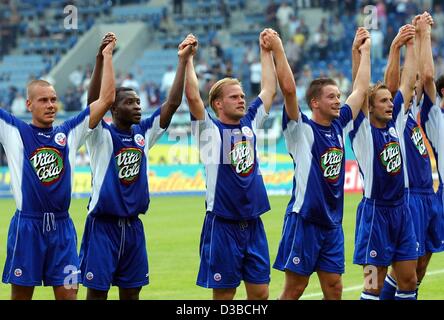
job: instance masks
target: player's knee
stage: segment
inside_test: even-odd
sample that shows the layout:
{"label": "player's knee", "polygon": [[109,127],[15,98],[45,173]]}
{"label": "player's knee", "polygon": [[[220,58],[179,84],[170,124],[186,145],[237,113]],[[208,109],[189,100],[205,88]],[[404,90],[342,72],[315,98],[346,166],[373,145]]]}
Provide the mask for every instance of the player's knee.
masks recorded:
{"label": "player's knee", "polygon": [[418,260],[417,268],[416,269],[417,279],[418,281],[422,281],[426,273],[426,270],[428,265],[428,261],[426,261]]}
{"label": "player's knee", "polygon": [[141,289],[142,288],[138,288],[124,289],[120,288],[119,291],[119,296],[120,300],[139,300],[139,296]]}
{"label": "player's knee", "polygon": [[59,290],[55,292],[55,299],[58,300],[76,300],[78,291],[77,289],[68,289],[64,290]]}
{"label": "player's knee", "polygon": [[286,286],[282,295],[280,299],[283,300],[296,300],[300,298],[304,292],[307,285],[308,284],[298,284],[296,285],[290,286]]}
{"label": "player's knee", "polygon": [[89,288],[88,287],[87,294],[87,300],[106,300],[108,295],[108,291],[97,290]]}
{"label": "player's knee", "polygon": [[263,288],[259,290],[255,290],[254,292],[249,292],[248,295],[248,300],[267,300],[269,297],[269,289],[267,288]]}
{"label": "player's knee", "polygon": [[234,289],[213,289],[213,299],[216,300],[231,300],[234,298],[236,291],[235,287]]}
{"label": "player's knee", "polygon": [[415,272],[407,275],[399,276],[398,276],[397,280],[397,284],[400,290],[404,290],[409,291],[415,290],[417,286],[417,277]]}
{"label": "player's knee", "polygon": [[340,299],[342,295],[343,287],[342,282],[339,278],[339,280],[330,282],[326,284],[326,291],[324,295],[324,298],[328,300],[335,299]]}
{"label": "player's knee", "polygon": [[12,285],[11,290],[11,300],[31,300],[33,295],[34,287],[26,287],[22,286]]}

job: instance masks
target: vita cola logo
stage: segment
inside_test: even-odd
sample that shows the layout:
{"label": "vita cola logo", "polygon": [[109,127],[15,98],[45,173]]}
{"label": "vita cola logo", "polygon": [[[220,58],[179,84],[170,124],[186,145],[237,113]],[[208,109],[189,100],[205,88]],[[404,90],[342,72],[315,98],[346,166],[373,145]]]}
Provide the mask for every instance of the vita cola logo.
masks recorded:
{"label": "vita cola logo", "polygon": [[240,141],[234,145],[230,153],[231,161],[232,166],[235,168],[237,174],[244,176],[251,174],[254,164],[254,152],[251,145],[250,141]]}
{"label": "vita cola logo", "polygon": [[391,175],[395,175],[399,173],[401,169],[401,158],[400,147],[398,142],[390,142],[385,145],[383,150],[380,154],[380,158],[383,165],[386,169],[387,173]]}
{"label": "vita cola logo", "polygon": [[62,155],[57,149],[44,147],[36,150],[31,156],[30,160],[39,180],[45,185],[50,185],[54,183],[60,179],[62,172],[64,168]]}
{"label": "vita cola logo", "polygon": [[424,142],[423,136],[419,127],[417,125],[412,131],[411,138],[416,147],[421,155],[421,156],[426,157],[428,156],[428,154],[426,146]]}
{"label": "vita cola logo", "polygon": [[321,167],[323,171],[324,178],[326,178],[330,182],[336,182],[339,178],[341,170],[342,163],[343,157],[343,150],[338,148],[329,148],[321,157]]}
{"label": "vita cola logo", "polygon": [[125,184],[130,184],[134,182],[138,178],[140,170],[142,155],[141,150],[136,148],[122,148],[115,158],[118,169],[118,176],[121,182]]}

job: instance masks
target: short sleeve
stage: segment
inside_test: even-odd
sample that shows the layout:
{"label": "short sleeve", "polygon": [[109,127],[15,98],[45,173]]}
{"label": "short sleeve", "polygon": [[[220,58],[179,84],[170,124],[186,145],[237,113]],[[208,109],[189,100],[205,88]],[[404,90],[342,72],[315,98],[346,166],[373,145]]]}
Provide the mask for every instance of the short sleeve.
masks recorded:
{"label": "short sleeve", "polygon": [[67,120],[61,125],[62,130],[67,134],[68,139],[68,143],[76,150],[82,145],[84,144],[87,137],[94,130],[89,128],[90,110],[89,105],[87,108],[78,114],[78,115]]}
{"label": "short sleeve", "polygon": [[258,129],[262,129],[266,120],[267,120],[269,115],[266,111],[263,102],[260,97],[257,97],[250,105],[248,108],[247,113],[245,117],[249,119],[252,122],[253,128]]}
{"label": "short sleeve", "polygon": [[[146,119],[143,120],[140,124],[140,126],[146,137],[148,141],[148,147],[149,149],[159,140],[162,135],[166,132],[167,128],[161,128],[160,125],[160,119],[161,107],[159,107],[151,116]],[[148,131],[148,136],[147,134]]]}

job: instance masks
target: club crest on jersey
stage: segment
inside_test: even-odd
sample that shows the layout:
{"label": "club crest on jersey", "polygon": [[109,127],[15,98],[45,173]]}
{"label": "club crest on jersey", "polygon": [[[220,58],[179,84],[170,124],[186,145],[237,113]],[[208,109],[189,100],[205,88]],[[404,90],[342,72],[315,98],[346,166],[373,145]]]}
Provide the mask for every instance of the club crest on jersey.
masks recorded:
{"label": "club crest on jersey", "polygon": [[248,176],[253,171],[254,163],[254,151],[252,146],[249,141],[239,141],[233,145],[232,149],[230,152],[230,159],[232,167],[235,169],[236,173],[242,176]]}
{"label": "club crest on jersey", "polygon": [[143,148],[145,145],[145,141],[144,137],[140,134],[136,134],[134,137],[134,140],[137,145]]}
{"label": "club crest on jersey", "polygon": [[38,149],[31,155],[30,160],[31,164],[35,171],[39,180],[45,185],[50,185],[56,182],[61,178],[64,167],[63,158],[59,150],[54,148],[44,147]]}
{"label": "club crest on jersey", "polygon": [[419,127],[420,126],[416,126],[412,131],[411,136],[411,138],[414,144],[418,150],[422,157],[426,158],[428,155],[427,149],[425,144],[424,141],[423,136]]}
{"label": "club crest on jersey", "polygon": [[380,154],[380,158],[383,165],[386,169],[387,170],[385,171],[391,175],[395,175],[399,173],[400,172],[402,163],[401,162],[401,157],[400,146],[398,142],[393,141],[388,143],[387,143]]}
{"label": "club crest on jersey", "polygon": [[66,146],[66,135],[63,133],[61,132],[56,134],[54,139],[55,143],[62,147]]}
{"label": "club crest on jersey", "polygon": [[252,130],[247,126],[243,126],[245,127],[241,127],[243,128],[241,129],[243,134],[248,138],[253,138],[253,134]]}
{"label": "club crest on jersey", "polygon": [[137,180],[140,172],[141,163],[142,157],[142,151],[137,148],[122,148],[119,152],[115,157],[116,164],[118,169],[118,176],[121,182],[127,185],[132,183]]}
{"label": "club crest on jersey", "polygon": [[321,168],[323,171],[324,178],[325,178],[330,182],[336,182],[339,178],[341,171],[343,156],[343,150],[335,147],[328,149],[321,157]]}

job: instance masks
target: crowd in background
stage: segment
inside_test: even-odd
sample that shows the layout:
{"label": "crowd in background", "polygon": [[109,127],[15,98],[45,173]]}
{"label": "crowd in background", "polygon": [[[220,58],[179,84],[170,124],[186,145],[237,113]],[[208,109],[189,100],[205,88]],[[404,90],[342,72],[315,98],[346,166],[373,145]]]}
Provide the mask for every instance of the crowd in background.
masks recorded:
{"label": "crowd in background", "polygon": [[[307,0],[279,1],[271,0],[265,3],[257,2],[262,7],[257,14],[259,19],[251,22],[246,29],[256,35],[265,27],[272,27],[279,32],[284,43],[288,59],[295,75],[298,96],[301,106],[305,106],[304,99],[306,87],[315,77],[330,77],[336,81],[345,98],[351,90],[351,70],[350,51],[356,27],[374,21],[369,21],[369,11],[364,10],[367,5],[373,5],[377,16],[377,28],[371,29],[372,45],[372,81],[381,80],[391,43],[402,25],[410,22],[414,14],[426,10],[431,11],[435,22],[432,38],[437,76],[444,73],[444,9],[441,1],[425,0],[383,0],[371,1]],[[233,18],[236,11],[248,15],[250,9],[246,1],[239,1],[235,11],[230,10],[226,1],[218,1],[215,12],[224,18],[224,23],[208,30],[195,64],[202,98],[207,103],[209,89],[219,79],[225,77],[237,77],[242,81],[247,97],[253,97],[260,92],[261,69],[257,37],[239,43],[233,40],[236,24]],[[78,36],[93,26],[97,18],[86,10],[81,18],[88,23],[74,33],[62,29],[57,30],[54,23],[59,18],[57,11],[47,13],[44,5],[33,9],[32,15],[16,10],[17,1],[2,1],[0,3],[0,56],[16,51],[20,37],[29,42],[40,41],[50,38],[58,43],[75,42]],[[147,81],[136,71],[116,72],[116,85],[133,87],[139,93],[143,111],[150,112],[164,101],[174,78],[174,66],[170,65],[159,81]],[[89,65],[79,66],[66,78],[70,86],[60,98],[60,110],[68,112],[77,112],[86,106],[87,92],[93,66]],[[184,0],[171,0],[160,22],[153,31],[163,37],[189,32],[178,27],[177,21],[184,18]],[[0,93],[0,107],[18,115],[27,114],[25,90],[12,85]],[[46,66],[42,74],[30,75],[29,80],[46,75],[66,51],[66,47],[38,52],[43,55]],[[83,4],[93,8],[103,6],[106,15],[110,15],[109,2],[83,0]],[[316,21],[307,21],[303,10],[317,7],[322,13]],[[144,3],[148,1],[118,1],[119,5]],[[242,47],[242,57],[236,57],[235,47]],[[6,80],[7,74],[0,74],[0,82]],[[281,103],[282,99],[279,95],[275,103]],[[170,44],[164,44],[164,48],[175,47]],[[0,165],[5,162],[0,153]],[[187,111],[186,106],[178,111]],[[204,11],[201,16],[209,14]],[[26,54],[26,50],[18,53]]]}

